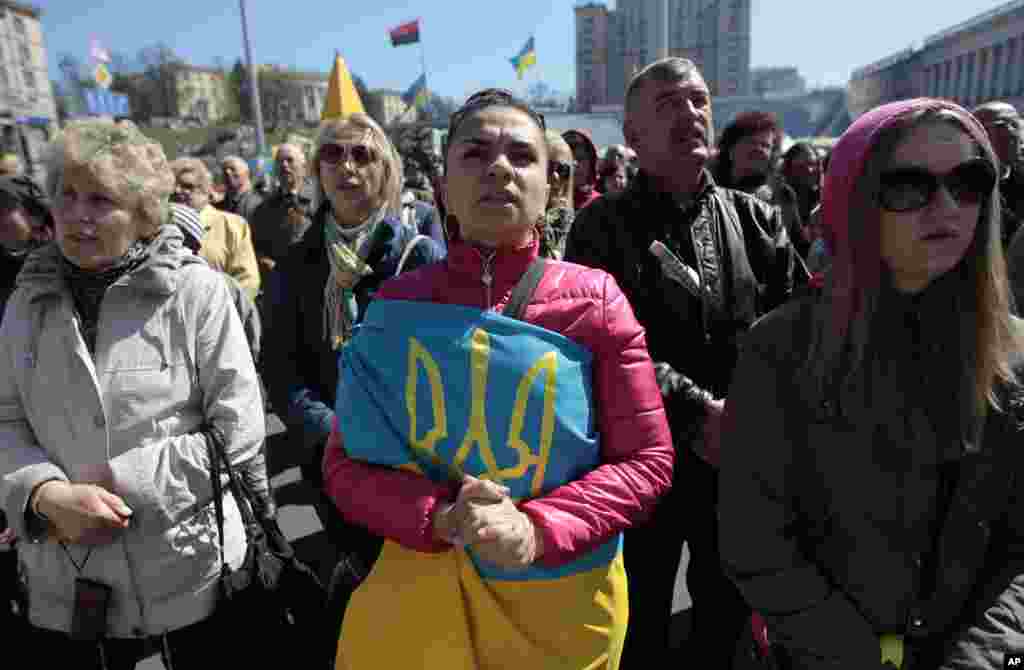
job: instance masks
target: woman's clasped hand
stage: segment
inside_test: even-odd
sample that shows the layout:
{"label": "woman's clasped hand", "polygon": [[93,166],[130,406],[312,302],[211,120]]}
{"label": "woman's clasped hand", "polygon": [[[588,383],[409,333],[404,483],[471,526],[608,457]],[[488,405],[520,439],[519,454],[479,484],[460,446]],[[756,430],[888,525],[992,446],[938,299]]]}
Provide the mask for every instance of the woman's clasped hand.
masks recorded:
{"label": "woman's clasped hand", "polygon": [[434,516],[435,535],[453,544],[469,546],[479,558],[507,570],[526,569],[543,553],[543,542],[529,516],[517,508],[507,487],[491,481],[464,475],[455,503],[439,506]]}

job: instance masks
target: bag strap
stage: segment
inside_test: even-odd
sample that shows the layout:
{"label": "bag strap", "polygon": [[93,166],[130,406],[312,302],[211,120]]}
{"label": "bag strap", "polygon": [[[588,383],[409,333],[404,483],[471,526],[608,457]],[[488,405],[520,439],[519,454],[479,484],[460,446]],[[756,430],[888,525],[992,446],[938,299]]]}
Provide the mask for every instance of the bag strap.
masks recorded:
{"label": "bag strap", "polygon": [[428,236],[420,234],[416,234],[406,245],[401,256],[395,272],[395,276],[400,275],[408,259],[415,247],[421,240],[430,240]]}
{"label": "bag strap", "polygon": [[513,288],[508,302],[503,310],[503,315],[519,320],[523,320],[525,309],[532,297],[543,276],[546,263],[544,257],[538,256],[531,263],[524,274]]}
{"label": "bag strap", "polygon": [[207,444],[211,481],[213,492],[222,566],[225,570],[227,566],[224,556],[224,540],[223,485],[221,479],[221,466],[225,469],[228,479],[228,487],[238,506],[245,530],[247,541],[251,542],[256,531],[260,527],[254,512],[255,495],[244,478],[239,476],[231,465],[224,448],[223,436],[215,426],[209,426],[203,432]]}

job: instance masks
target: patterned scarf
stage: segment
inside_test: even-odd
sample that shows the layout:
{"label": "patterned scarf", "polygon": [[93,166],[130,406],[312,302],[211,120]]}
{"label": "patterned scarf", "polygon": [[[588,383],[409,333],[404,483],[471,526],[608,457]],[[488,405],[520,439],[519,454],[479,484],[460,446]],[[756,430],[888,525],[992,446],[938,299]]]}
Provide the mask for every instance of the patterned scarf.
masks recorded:
{"label": "patterned scarf", "polygon": [[150,255],[150,241],[137,240],[128,250],[111,268],[98,272],[83,270],[61,255],[61,264],[63,277],[70,290],[80,322],[80,330],[90,353],[95,355],[96,340],[100,307],[108,288],[122,277],[139,267]]}
{"label": "patterned scarf", "polygon": [[339,349],[350,337],[358,315],[358,308],[353,287],[364,277],[372,274],[373,269],[364,261],[370,250],[367,241],[371,239],[377,228],[385,216],[385,208],[381,208],[362,224],[356,227],[344,228],[338,224],[332,212],[328,213],[324,229],[325,244],[331,269],[324,291],[324,309],[323,318],[324,336],[335,350]]}

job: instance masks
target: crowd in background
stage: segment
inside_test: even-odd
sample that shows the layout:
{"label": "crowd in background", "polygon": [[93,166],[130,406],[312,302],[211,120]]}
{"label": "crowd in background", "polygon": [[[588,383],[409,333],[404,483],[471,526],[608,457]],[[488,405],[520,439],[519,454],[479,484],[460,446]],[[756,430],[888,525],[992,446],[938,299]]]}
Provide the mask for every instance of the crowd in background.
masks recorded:
{"label": "crowd in background", "polygon": [[[336,618],[337,652],[314,667],[635,668],[694,663],[726,668],[1002,668],[1005,653],[1024,650],[1024,552],[1022,332],[1013,296],[1024,296],[1024,130],[1018,110],[998,101],[971,111],[926,97],[885,105],[863,115],[832,145],[789,140],[773,114],[747,110],[715,134],[709,88],[693,62],[669,57],[638,71],[627,89],[622,143],[598,148],[585,128],[556,132],[527,104],[499,88],[478,92],[451,116],[443,153],[399,152],[383,128],[363,113],[322,123],[313,146],[280,145],[272,176],[255,185],[246,160],[225,156],[215,171],[195,157],[171,160],[130,122],[74,120],[55,139],[45,186],[14,173],[0,178],[0,529],[0,628],[19,629],[41,664],[125,669],[156,652],[170,669],[247,659],[219,636],[239,625],[217,614],[220,563],[240,564],[246,544],[236,503],[226,496],[224,536],[215,533],[206,430],[220,430],[230,459],[259,491],[261,514],[277,513],[265,460],[283,449],[318,495],[316,511],[334,547],[370,567]],[[87,577],[115,594],[98,640],[79,637],[74,595]],[[693,626],[683,650],[669,642],[673,587],[684,542]]]}

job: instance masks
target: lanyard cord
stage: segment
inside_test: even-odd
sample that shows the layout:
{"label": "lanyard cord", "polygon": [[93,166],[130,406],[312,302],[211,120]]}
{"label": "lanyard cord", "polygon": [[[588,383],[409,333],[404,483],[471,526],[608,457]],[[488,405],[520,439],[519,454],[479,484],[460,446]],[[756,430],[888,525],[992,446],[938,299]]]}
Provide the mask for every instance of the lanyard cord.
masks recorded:
{"label": "lanyard cord", "polygon": [[76,562],[64,542],[62,541],[59,543],[65,554],[76,570],[79,576],[82,574],[93,552],[93,548],[90,548],[87,553],[81,564]]}

